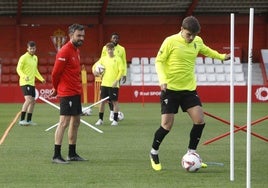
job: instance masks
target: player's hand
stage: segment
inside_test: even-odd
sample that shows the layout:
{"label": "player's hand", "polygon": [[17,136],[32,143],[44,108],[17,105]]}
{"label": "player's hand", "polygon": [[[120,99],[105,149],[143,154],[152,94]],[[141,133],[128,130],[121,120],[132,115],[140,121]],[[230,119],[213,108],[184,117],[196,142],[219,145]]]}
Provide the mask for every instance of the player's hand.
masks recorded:
{"label": "player's hand", "polygon": [[113,84],[112,86],[113,88],[117,87],[118,83],[117,79]]}
{"label": "player's hand", "polygon": [[166,92],[167,86],[166,82],[165,84],[161,84],[160,86],[161,90],[162,91]]}
{"label": "player's hand", "polygon": [[225,57],[224,61],[225,60],[229,60],[230,58],[230,54],[226,54]]}
{"label": "player's hand", "polygon": [[46,80],[43,80],[42,83],[45,84],[46,82]]}
{"label": "player's hand", "polygon": [[126,76],[124,76],[121,78],[121,82],[124,84],[126,81]]}
{"label": "player's hand", "polygon": [[51,93],[50,91],[50,96],[54,97],[57,96],[57,92],[55,88],[52,88]]}

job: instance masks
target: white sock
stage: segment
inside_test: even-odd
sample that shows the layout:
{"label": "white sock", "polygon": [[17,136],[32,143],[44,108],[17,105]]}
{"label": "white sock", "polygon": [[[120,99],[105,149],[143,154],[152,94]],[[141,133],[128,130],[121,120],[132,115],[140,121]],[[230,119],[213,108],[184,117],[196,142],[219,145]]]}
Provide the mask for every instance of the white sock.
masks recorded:
{"label": "white sock", "polygon": [[156,150],[152,148],[151,150],[151,154],[156,155],[158,155],[159,151],[160,150]]}
{"label": "white sock", "polygon": [[188,149],[187,153],[196,153],[196,150],[192,149]]}

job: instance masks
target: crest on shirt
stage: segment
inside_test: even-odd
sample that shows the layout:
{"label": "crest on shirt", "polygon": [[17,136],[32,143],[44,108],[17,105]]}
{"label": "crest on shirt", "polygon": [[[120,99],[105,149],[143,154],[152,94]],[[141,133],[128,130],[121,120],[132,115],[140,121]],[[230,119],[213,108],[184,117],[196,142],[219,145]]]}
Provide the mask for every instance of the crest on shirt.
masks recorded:
{"label": "crest on shirt", "polygon": [[55,32],[54,30],[53,36],[50,37],[57,52],[58,51],[59,51],[64,44],[65,44],[67,40],[67,35],[66,37],[65,32],[59,29],[58,28]]}

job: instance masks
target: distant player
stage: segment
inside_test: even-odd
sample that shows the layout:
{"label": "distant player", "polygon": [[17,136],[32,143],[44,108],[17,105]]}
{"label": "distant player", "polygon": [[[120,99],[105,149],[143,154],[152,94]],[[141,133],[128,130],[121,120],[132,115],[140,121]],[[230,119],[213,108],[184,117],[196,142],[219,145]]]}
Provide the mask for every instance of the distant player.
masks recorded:
{"label": "distant player", "polygon": [[[126,82],[127,72],[127,67],[126,52],[125,48],[121,45],[119,44],[120,38],[119,34],[117,33],[113,33],[111,34],[110,43],[111,41],[114,45],[114,55],[120,57],[122,61],[124,66],[123,75],[121,79],[121,83],[124,84]],[[109,101],[110,115],[109,117],[110,121],[113,121],[114,112],[113,111],[113,104],[110,102]],[[101,57],[108,56],[107,50],[105,45],[102,50]]]}
{"label": "distant player", "polygon": [[[33,41],[29,41],[27,44],[27,52],[20,57],[16,69],[18,74],[20,78],[19,80],[19,84],[22,90],[24,97],[25,101],[22,107],[21,113],[21,117],[19,123],[19,125],[23,126],[26,125],[36,125],[36,123],[32,122],[32,115],[34,110],[36,93],[35,92],[35,77],[43,83],[45,83],[45,80],[39,72],[38,69],[38,57],[35,55],[36,51],[36,43]],[[26,114],[27,112],[27,118],[25,121]]]}
{"label": "distant player", "polygon": [[[100,76],[98,71],[97,73],[95,67],[99,64],[101,64],[104,68],[104,72],[102,76],[101,89],[101,99],[105,99],[108,95],[110,101],[113,105],[113,110],[114,114],[112,124],[110,125],[114,126],[118,125],[118,113],[119,111],[118,98],[120,83],[120,79],[122,78],[124,69],[124,65],[120,57],[114,55],[114,44],[110,42],[106,44],[106,50],[108,54],[108,56],[104,56],[100,58],[100,60],[95,63],[92,68],[92,71],[95,76]],[[103,124],[103,120],[105,104],[107,102],[103,102],[100,104],[99,113],[99,120],[94,124],[97,125],[101,125]]]}

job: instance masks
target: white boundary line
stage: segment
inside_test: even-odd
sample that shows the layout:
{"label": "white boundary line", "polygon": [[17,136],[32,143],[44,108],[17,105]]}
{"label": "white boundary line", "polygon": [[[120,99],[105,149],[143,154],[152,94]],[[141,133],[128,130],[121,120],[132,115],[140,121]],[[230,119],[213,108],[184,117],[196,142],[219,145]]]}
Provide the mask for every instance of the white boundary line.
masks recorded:
{"label": "white boundary line", "polygon": [[[81,119],[80,120],[81,122],[86,125],[98,132],[101,133],[102,133],[104,132],[99,129],[93,126],[85,121]],[[52,106],[58,109],[59,111],[60,109],[60,107],[51,102],[40,96],[39,99]],[[52,126],[45,130],[47,131],[57,126],[58,124],[58,123]]]}

